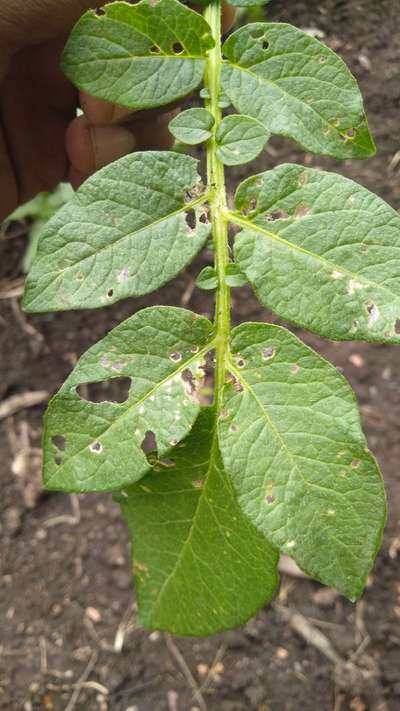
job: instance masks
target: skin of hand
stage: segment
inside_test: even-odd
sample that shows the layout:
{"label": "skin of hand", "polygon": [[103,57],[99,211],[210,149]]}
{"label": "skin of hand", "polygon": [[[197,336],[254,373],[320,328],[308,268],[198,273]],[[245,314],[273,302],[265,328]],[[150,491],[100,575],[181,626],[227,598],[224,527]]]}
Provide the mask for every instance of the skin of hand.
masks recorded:
{"label": "skin of hand", "polygon": [[[167,128],[171,107],[162,110],[133,113],[109,103],[77,92],[64,76],[59,67],[62,50],[72,26],[87,9],[98,7],[102,2],[90,0],[8,0],[0,5],[0,223],[19,205],[35,196],[38,192],[52,190],[60,181],[69,179],[75,189],[97,169],[136,149],[165,149],[171,146],[171,138]],[[224,29],[228,29],[234,22],[234,8],[225,8]],[[76,109],[80,105],[84,115],[76,119]]]}

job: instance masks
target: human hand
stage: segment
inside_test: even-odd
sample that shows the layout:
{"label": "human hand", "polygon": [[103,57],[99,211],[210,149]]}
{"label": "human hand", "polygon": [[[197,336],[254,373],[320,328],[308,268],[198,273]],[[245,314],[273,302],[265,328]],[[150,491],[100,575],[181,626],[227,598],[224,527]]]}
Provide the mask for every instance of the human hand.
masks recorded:
{"label": "human hand", "polygon": [[[133,113],[104,101],[77,92],[64,76],[59,67],[62,50],[71,28],[83,12],[100,4],[98,0],[9,0],[0,9],[0,222],[20,204],[30,199],[39,192],[51,190],[62,180],[69,179],[75,188],[97,169],[136,149],[165,149],[170,146],[171,138],[168,131],[168,107],[157,111]],[[234,11],[233,7],[225,12],[226,30],[234,21]],[[84,115],[76,119],[76,109],[80,105]]]}

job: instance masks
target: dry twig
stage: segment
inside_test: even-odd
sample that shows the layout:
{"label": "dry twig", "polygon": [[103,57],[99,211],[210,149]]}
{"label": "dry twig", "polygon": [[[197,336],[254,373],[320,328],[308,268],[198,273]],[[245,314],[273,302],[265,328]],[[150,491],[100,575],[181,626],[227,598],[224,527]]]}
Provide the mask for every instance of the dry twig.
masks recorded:
{"label": "dry twig", "polygon": [[207,706],[203,696],[199,687],[183,656],[170,635],[166,633],[164,636],[168,649],[180,668],[185,678],[193,692],[193,698],[199,705],[201,711],[207,711]]}
{"label": "dry twig", "polygon": [[27,391],[27,392],[9,397],[0,404],[0,421],[26,408],[33,407],[47,401],[49,397],[49,393],[46,391]]}

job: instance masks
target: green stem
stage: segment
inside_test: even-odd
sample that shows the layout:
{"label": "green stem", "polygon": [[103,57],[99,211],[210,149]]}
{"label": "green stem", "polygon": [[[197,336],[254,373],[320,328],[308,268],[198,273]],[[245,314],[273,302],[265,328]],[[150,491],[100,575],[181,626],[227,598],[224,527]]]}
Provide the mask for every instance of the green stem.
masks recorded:
{"label": "green stem", "polygon": [[215,258],[215,268],[218,278],[215,314],[216,342],[216,403],[217,407],[221,404],[222,390],[225,381],[226,361],[230,328],[230,290],[225,281],[226,267],[229,262],[228,235],[228,227],[226,219],[227,208],[224,171],[224,166],[217,156],[215,135],[222,118],[222,113],[219,105],[222,57],[221,52],[221,0],[213,0],[206,8],[204,15],[210,26],[215,43],[215,47],[209,52],[205,75],[205,86],[209,93],[209,97],[205,103],[206,107],[212,114],[214,118],[214,127],[213,134],[207,144],[207,169],[208,187],[212,190],[211,205],[212,233],[213,237]]}

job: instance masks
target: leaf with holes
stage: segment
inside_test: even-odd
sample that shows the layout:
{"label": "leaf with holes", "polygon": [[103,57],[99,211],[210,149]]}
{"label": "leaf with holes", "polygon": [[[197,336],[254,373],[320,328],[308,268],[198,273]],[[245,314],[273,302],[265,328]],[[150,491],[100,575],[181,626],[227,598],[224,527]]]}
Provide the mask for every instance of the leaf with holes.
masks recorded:
{"label": "leaf with holes", "polygon": [[275,169],[250,178],[239,186],[236,196],[236,206],[239,211],[234,218],[244,230],[236,237],[235,254],[236,260],[254,287],[261,302],[284,319],[329,338],[338,340],[359,339],[379,342],[400,343],[398,328],[400,321],[400,277],[398,257],[400,253],[400,216],[380,198],[361,186],[342,176],[296,165],[281,165]]}
{"label": "leaf with holes", "polygon": [[96,96],[126,107],[140,109],[157,107],[173,102],[194,90],[200,83],[204,74],[206,52],[214,45],[209,26],[202,16],[182,5],[176,0],[160,0],[156,3],[146,0],[132,6],[123,1],[105,5],[103,14],[99,15],[92,11],[87,12],[76,25],[64,50],[62,68],[69,79],[78,87],[92,96]]}
{"label": "leaf with holes", "polygon": [[[186,310],[168,307],[152,307],[139,312],[118,326],[82,356],[74,370],[50,404],[45,417],[44,456],[44,480],[47,488],[68,491],[112,491],[139,480],[151,469],[152,458],[150,454],[162,457],[188,434],[199,412],[206,354],[211,348],[211,325],[209,321]],[[100,385],[111,387],[113,378],[128,379],[129,389],[124,402],[112,402]],[[103,393],[101,401],[96,402],[90,392],[98,389]]]}
{"label": "leaf with holes", "polygon": [[285,329],[268,324],[244,324],[233,330],[232,341],[231,383],[225,386],[224,409],[219,418],[219,440],[225,468],[232,478],[240,504],[250,519],[272,544],[295,559],[302,569],[325,584],[332,586],[352,599],[360,595],[380,544],[385,517],[385,498],[383,484],[376,462],[367,449],[353,392],[346,381],[336,369]]}
{"label": "leaf with holes", "polygon": [[361,96],[356,81],[340,58],[326,46],[304,32],[287,24],[269,23],[252,23],[238,30],[227,39],[223,46],[223,51],[226,58],[222,71],[222,85],[237,111],[251,116],[261,122],[270,133],[283,135],[293,139],[308,151],[341,159],[352,158],[364,158],[374,154],[375,148],[368,127]]}
{"label": "leaf with holes", "polygon": [[169,124],[169,129],[176,139],[184,143],[191,145],[195,145],[206,141],[211,135],[211,130],[214,123],[214,119],[212,115],[208,110],[199,108],[194,108],[181,112],[175,116]]}
{"label": "leaf with holes", "polygon": [[41,236],[37,255],[28,278],[24,298],[24,309],[30,312],[100,307],[130,296],[139,296],[153,291],[179,273],[197,254],[209,235],[209,228],[200,179],[197,170],[197,161],[188,156],[165,152],[145,152],[127,156],[100,171],[86,181],[73,198],[47,225]]}
{"label": "leaf with holes", "polygon": [[251,161],[259,155],[268,140],[270,134],[259,121],[248,116],[236,115],[230,115],[223,118],[216,133],[217,150],[217,154],[220,160],[226,165],[238,165]]}
{"label": "leaf with holes", "polygon": [[277,552],[252,525],[239,507],[232,485],[223,468],[215,431],[215,416],[210,408],[206,408],[199,417],[190,436],[172,451],[168,460],[157,462],[152,473],[137,484],[124,490],[117,496],[130,528],[133,550],[133,561],[141,622],[148,629],[165,629],[175,634],[204,636],[238,625],[254,614],[273,596],[277,582]]}

